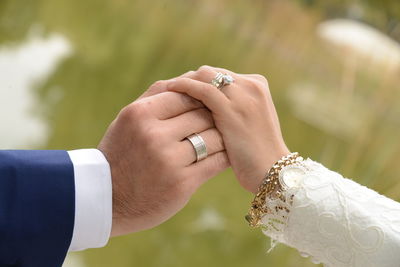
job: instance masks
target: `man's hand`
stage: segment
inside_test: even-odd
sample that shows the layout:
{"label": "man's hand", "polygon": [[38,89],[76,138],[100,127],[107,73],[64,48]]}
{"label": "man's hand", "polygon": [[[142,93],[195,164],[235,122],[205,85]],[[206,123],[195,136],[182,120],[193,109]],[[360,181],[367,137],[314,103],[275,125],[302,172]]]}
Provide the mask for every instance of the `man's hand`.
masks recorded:
{"label": "man's hand", "polygon": [[[121,235],[154,227],[167,220],[183,208],[193,194],[204,182],[229,166],[229,162],[226,154],[221,136],[215,128],[211,114],[200,102],[180,93],[170,92],[161,92],[167,81],[161,81],[153,85],[141,98],[124,108],[110,126],[98,148],[103,152],[111,167],[113,191],[113,217],[112,236]],[[199,133],[206,142],[209,156],[204,160],[196,163],[196,156],[192,144],[184,138],[194,133]]]}

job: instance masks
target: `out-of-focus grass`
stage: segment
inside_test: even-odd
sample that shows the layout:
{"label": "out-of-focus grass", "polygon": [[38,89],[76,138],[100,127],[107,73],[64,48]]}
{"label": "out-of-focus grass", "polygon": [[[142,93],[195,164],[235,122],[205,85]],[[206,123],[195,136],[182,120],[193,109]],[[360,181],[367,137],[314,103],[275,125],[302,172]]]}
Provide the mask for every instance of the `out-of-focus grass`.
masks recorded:
{"label": "out-of-focus grass", "polygon": [[[261,73],[268,78],[288,146],[346,175],[395,199],[400,200],[399,132],[400,128],[399,72],[390,73],[382,67],[374,67],[366,61],[345,60],[348,56],[321,42],[315,35],[315,27],[322,18],[316,10],[306,10],[289,1],[221,1],[112,0],[36,0],[34,5],[26,7],[26,1],[13,0],[0,3],[0,11],[3,15],[3,41],[18,39],[32,23],[40,23],[48,31],[61,32],[71,41],[75,49],[74,55],[65,61],[47,83],[38,89],[52,132],[47,148],[61,148],[66,149],[95,147],[109,124],[123,106],[131,102],[154,81],[176,76],[205,64],[224,67],[243,73]],[[270,242],[260,232],[249,229],[243,218],[252,196],[242,190],[234,179],[231,171],[226,171],[199,190],[185,209],[168,222],[155,229],[111,240],[108,247],[82,252],[88,266],[232,266],[314,266],[306,259],[301,258],[295,250],[280,245],[270,254],[265,254]],[[18,17],[21,28],[14,33],[12,27],[7,29]],[[18,8],[29,10],[13,18],[14,13]],[[53,101],[55,95],[63,95],[60,101]]]}

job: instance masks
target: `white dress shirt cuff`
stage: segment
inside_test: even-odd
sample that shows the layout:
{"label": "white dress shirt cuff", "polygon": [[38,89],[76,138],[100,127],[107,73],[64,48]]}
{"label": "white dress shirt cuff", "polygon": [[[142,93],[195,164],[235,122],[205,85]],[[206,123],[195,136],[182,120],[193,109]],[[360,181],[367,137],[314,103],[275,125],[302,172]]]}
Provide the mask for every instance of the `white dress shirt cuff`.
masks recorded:
{"label": "white dress shirt cuff", "polygon": [[111,173],[109,164],[103,154],[98,149],[84,149],[80,150],[68,151],[70,157],[74,167],[75,183],[75,220],[72,240],[70,246],[69,251],[75,251],[93,248],[102,247],[106,245],[109,239],[112,225],[112,192]]}

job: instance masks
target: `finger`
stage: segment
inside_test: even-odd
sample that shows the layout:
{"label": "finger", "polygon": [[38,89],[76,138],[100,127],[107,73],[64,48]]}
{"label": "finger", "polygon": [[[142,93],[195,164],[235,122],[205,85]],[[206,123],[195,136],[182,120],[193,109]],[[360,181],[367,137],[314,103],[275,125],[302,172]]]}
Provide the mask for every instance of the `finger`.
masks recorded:
{"label": "finger", "polygon": [[164,92],[151,96],[144,98],[139,101],[143,104],[148,106],[151,112],[160,120],[164,120],[175,117],[192,110],[197,109],[204,107],[204,105],[199,101],[187,95],[181,93],[173,92]]}
{"label": "finger", "polygon": [[234,84],[228,85],[226,85],[221,88],[218,89],[225,94],[228,99],[232,100],[233,95],[235,95],[235,92],[239,90],[235,90],[231,87],[239,87],[236,85],[243,85],[242,82],[243,84],[244,75],[234,73],[234,72],[225,69],[208,66],[202,66],[196,71],[189,72],[183,75],[183,77],[192,79],[200,81],[207,83],[212,84],[213,78],[214,80],[218,72],[219,73],[230,75],[234,80]]}
{"label": "finger", "polygon": [[202,66],[196,71],[192,71],[188,72],[181,76],[184,78],[189,78],[211,84],[212,80],[214,79],[218,72],[232,76],[236,81],[240,78],[240,74],[237,74],[229,70],[228,70],[221,68],[214,67],[208,66]]}
{"label": "finger", "polygon": [[[212,128],[199,133],[198,133],[203,139],[206,144],[208,156],[209,157],[216,153],[220,152],[225,150],[223,139],[219,131],[215,128]],[[192,144],[189,140],[185,139],[179,143],[177,149],[177,153],[183,157],[185,166],[188,166],[195,163],[197,158],[196,153]]]}
{"label": "finger", "polygon": [[177,77],[179,78],[183,78],[187,76],[189,76],[195,72],[196,71],[191,71],[193,70],[189,71]]}
{"label": "finger", "polygon": [[167,85],[170,80],[161,80],[152,84],[138,99],[140,99],[151,96],[159,94],[167,91]]}
{"label": "finger", "polygon": [[193,110],[182,114],[173,118],[164,121],[167,130],[169,127],[169,134],[172,136],[173,140],[181,141],[188,136],[194,133],[199,133],[211,128],[215,127],[214,121],[212,115],[208,109],[204,108]]}
{"label": "finger", "polygon": [[184,93],[200,101],[210,109],[214,113],[223,113],[227,108],[230,101],[222,92],[210,84],[205,83],[187,78],[179,78],[174,81],[169,83],[167,87],[168,90],[177,92]]}
{"label": "finger", "polygon": [[[154,95],[164,92],[167,92],[166,87],[169,81],[173,80],[174,78],[167,80],[160,80],[151,85],[138,99],[140,99]],[[184,77],[185,75],[189,75],[195,71],[189,71],[177,77]]]}
{"label": "finger", "polygon": [[197,188],[230,166],[229,160],[226,151],[222,151],[217,153],[216,153],[205,159],[187,167],[188,169],[188,179],[192,179],[195,188]]}

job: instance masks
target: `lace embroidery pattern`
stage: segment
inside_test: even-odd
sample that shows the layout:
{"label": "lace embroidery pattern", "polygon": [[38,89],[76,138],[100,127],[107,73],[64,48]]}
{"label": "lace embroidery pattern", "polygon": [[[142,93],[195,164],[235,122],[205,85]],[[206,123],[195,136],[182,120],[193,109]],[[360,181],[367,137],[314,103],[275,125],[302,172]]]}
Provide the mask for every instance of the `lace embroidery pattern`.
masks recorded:
{"label": "lace embroidery pattern", "polygon": [[350,180],[344,178],[339,174],[331,171],[319,164],[309,159],[304,162],[308,170],[300,179],[300,184],[295,188],[288,189],[285,193],[285,201],[277,199],[266,203],[267,207],[274,212],[263,217],[263,232],[277,242],[286,244],[299,250],[303,256],[312,256],[312,261],[316,263],[322,263],[326,266],[332,266],[339,267],[343,266],[366,267],[370,266],[389,267],[400,267],[400,204]]}

